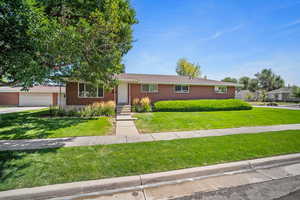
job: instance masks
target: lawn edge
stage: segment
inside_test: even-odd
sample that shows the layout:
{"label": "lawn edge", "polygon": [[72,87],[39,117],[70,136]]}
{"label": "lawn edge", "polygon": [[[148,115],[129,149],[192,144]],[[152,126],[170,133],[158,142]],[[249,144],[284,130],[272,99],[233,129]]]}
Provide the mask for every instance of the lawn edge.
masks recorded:
{"label": "lawn edge", "polygon": [[223,175],[227,173],[237,173],[253,171],[260,169],[276,167],[291,164],[300,163],[300,153],[294,153],[296,154],[291,154],[268,157],[232,162],[225,163],[200,167],[189,168],[148,174],[111,178],[76,182],[28,188],[9,190],[0,192],[0,199],[21,199],[25,198],[32,199],[41,198],[45,199],[85,193],[109,191],[109,190],[120,191],[128,190],[139,187],[140,188],[163,183],[180,179],[186,179],[195,177],[199,178],[203,177],[204,178]]}

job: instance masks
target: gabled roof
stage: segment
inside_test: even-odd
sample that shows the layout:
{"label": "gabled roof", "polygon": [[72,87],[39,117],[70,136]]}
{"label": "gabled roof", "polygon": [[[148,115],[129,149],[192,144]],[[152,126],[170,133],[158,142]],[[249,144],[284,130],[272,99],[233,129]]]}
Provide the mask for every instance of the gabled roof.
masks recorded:
{"label": "gabled roof", "polygon": [[274,90],[273,90],[267,93],[272,93],[270,94],[275,93],[292,93],[292,88],[290,87],[284,87],[286,88],[281,88]]}
{"label": "gabled roof", "polygon": [[138,74],[128,73],[124,73],[116,76],[118,80],[126,82],[134,83],[157,84],[176,84],[195,85],[216,86],[232,86],[237,87],[242,85],[239,84],[219,81],[206,79],[204,78],[191,78],[187,76],[169,75],[148,74]]}

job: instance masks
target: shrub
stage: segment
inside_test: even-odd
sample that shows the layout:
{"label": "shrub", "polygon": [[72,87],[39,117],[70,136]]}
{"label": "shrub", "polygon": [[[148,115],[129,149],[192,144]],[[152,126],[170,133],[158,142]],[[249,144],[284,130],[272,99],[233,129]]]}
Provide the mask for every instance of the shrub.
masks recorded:
{"label": "shrub", "polygon": [[245,95],[245,99],[248,101],[252,101],[253,99],[253,95],[249,92]]}
{"label": "shrub", "polygon": [[67,111],[60,107],[54,106],[50,106],[49,113],[50,116],[52,117],[65,116],[67,115]]}
{"label": "shrub", "polygon": [[94,116],[94,110],[92,109],[92,105],[89,105],[85,106],[85,107],[81,109],[80,113],[81,117],[89,117]]}
{"label": "shrub", "polygon": [[132,104],[132,111],[134,112],[138,112],[139,102],[140,102],[139,98],[134,98]]}
{"label": "shrub", "polygon": [[115,114],[115,111],[116,105],[114,101],[109,101],[105,103],[104,102],[103,112],[102,110],[102,115],[111,116]]}
{"label": "shrub", "polygon": [[115,104],[113,101],[109,101],[105,103],[104,102],[100,102],[94,103],[83,108],[80,113],[82,117],[86,117],[101,116],[105,115],[106,116],[111,116],[115,114]]}
{"label": "shrub", "polygon": [[277,106],[279,105],[275,102],[271,102],[267,103],[267,106]]}
{"label": "shrub", "polygon": [[150,112],[151,110],[151,99],[150,101],[149,97],[145,97],[140,100],[140,105],[142,109],[143,112]]}
{"label": "shrub", "polygon": [[172,112],[191,111],[216,111],[237,110],[248,110],[252,109],[252,106],[248,103],[244,101],[237,99],[230,99],[226,100],[180,100],[164,101],[160,101],[155,103],[154,106],[155,111],[168,111]]}
{"label": "shrub", "polygon": [[68,111],[65,111],[65,115],[72,117],[77,117],[81,115],[79,113],[76,109],[72,109]]}
{"label": "shrub", "polygon": [[134,112],[150,112],[151,110],[151,99],[150,101],[149,97],[145,97],[140,100],[137,98],[133,99],[132,110]]}

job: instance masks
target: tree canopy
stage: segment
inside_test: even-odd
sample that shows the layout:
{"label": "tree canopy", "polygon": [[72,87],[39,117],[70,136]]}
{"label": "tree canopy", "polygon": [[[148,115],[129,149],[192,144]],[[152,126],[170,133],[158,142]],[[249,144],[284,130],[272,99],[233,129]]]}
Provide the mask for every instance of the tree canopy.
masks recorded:
{"label": "tree canopy", "polygon": [[250,79],[249,77],[245,76],[244,76],[239,79],[239,83],[243,85],[242,90],[248,90],[249,89]]}
{"label": "tree canopy", "polygon": [[[284,81],[281,77],[280,75],[276,75],[271,69],[264,69],[260,72],[255,74],[256,78],[252,78],[252,79],[246,76],[241,77],[238,82],[239,83],[243,85],[243,90],[249,90],[253,92],[257,91],[258,90],[262,90],[269,91],[281,88],[285,86],[285,82]],[[231,82],[237,83],[237,79],[229,77],[225,77],[222,81]]]}
{"label": "tree canopy", "polygon": [[183,58],[182,58],[178,60],[176,70],[177,74],[181,76],[188,76],[192,78],[198,77],[202,76],[201,75],[200,65],[191,63],[185,59]]}
{"label": "tree canopy", "polygon": [[122,63],[122,57],[131,49],[133,40],[132,35],[132,25],[136,23],[135,12],[131,7],[128,0],[66,0],[62,1],[50,0],[22,0],[8,1],[0,0],[0,81],[4,84],[17,84],[27,87],[37,83],[41,83],[46,80],[57,80],[57,78],[62,76],[77,80],[81,80],[97,84],[111,85],[115,83],[114,75],[124,71],[124,66]]}
{"label": "tree canopy", "polygon": [[257,77],[259,85],[260,88],[264,90],[269,91],[281,88],[285,86],[285,82],[284,81],[281,77],[280,75],[276,75],[271,69],[263,69],[262,71],[254,75]]}
{"label": "tree canopy", "polygon": [[258,90],[259,88],[259,83],[258,79],[252,78],[254,79],[250,79],[248,89],[249,90],[252,92],[254,92]]}
{"label": "tree canopy", "polygon": [[237,79],[235,78],[229,77],[226,77],[220,81],[227,82],[238,83]]}

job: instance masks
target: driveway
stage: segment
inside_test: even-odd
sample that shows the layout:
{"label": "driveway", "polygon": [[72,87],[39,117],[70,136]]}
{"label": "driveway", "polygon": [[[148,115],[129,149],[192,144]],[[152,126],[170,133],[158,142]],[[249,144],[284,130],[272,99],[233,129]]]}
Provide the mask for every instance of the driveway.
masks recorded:
{"label": "driveway", "polygon": [[19,112],[31,110],[34,110],[46,108],[48,107],[3,107],[1,108],[0,109],[0,114],[4,114],[9,113]]}

